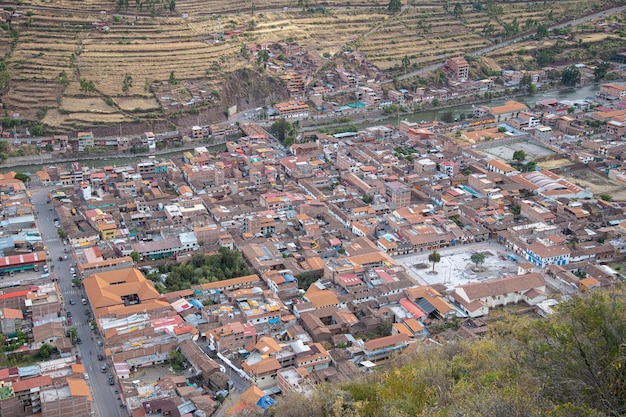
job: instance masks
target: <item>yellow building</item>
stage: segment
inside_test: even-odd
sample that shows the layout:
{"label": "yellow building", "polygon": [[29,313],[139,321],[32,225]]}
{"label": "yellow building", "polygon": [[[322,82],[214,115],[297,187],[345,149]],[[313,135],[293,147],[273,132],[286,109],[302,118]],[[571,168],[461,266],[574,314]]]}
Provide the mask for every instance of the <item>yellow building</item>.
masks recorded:
{"label": "yellow building", "polygon": [[86,211],[86,216],[90,224],[97,230],[100,235],[101,239],[106,240],[112,239],[116,237],[117,233],[117,227],[115,222],[111,214],[105,213],[99,209],[94,209]]}

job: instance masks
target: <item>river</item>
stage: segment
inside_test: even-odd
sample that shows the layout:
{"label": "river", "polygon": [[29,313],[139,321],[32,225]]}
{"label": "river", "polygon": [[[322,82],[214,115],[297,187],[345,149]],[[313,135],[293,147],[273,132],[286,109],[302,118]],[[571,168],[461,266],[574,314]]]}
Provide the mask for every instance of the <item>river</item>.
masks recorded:
{"label": "river", "polygon": [[[600,89],[598,85],[593,84],[578,88],[565,88],[538,93],[534,95],[520,96],[513,99],[527,104],[531,109],[537,101],[555,97],[560,100],[572,100],[583,99],[587,97],[595,97],[595,93]],[[472,115],[472,104],[464,104],[458,106],[436,109],[408,114],[401,114],[399,119],[414,122],[425,120],[440,120],[440,116],[446,112],[453,111],[455,118],[462,114]],[[109,165],[127,165],[147,159],[147,156],[123,156],[109,156],[81,161],[84,166],[95,167],[101,167]],[[42,169],[42,164],[28,166],[10,167],[0,167],[0,173],[14,170],[26,173],[33,173]],[[399,120],[397,116],[356,125],[360,128],[386,124],[397,125]],[[483,102],[479,105],[499,106],[512,98],[499,98]],[[157,158],[164,159],[180,156],[184,151],[180,149],[158,155]],[[211,150],[222,150],[226,147],[222,145],[206,146]]]}
{"label": "river", "polygon": [[[542,100],[550,98],[555,98],[559,100],[574,100],[583,99],[587,97],[595,97],[596,92],[599,91],[599,85],[594,84],[578,88],[565,88],[543,92],[532,95],[521,96],[512,98],[499,98],[479,103],[479,105],[488,105],[492,107],[504,104],[507,100],[515,100],[526,104],[529,108],[533,108],[536,102]],[[400,114],[399,119],[414,122],[437,120],[441,120],[441,115],[452,110],[456,118],[463,113],[467,116],[471,116],[473,107],[470,103],[456,106],[417,112],[410,114]],[[385,119],[368,122],[358,125],[361,128],[379,125],[384,125],[389,124],[394,125],[398,125],[398,116]]]}
{"label": "river", "polygon": [[[147,160],[150,156],[144,155],[139,156],[133,155],[110,155],[94,156],[95,159],[90,159],[80,160],[83,167],[99,168],[110,165],[117,166],[131,165],[136,162]],[[53,165],[54,161],[43,164],[27,165],[22,165],[14,167],[6,166],[0,166],[0,173],[12,171],[25,173],[32,175],[37,171],[42,170],[44,165]],[[158,160],[182,157],[183,153],[190,149],[174,149],[169,152],[160,153],[154,157]],[[220,152],[226,149],[225,144],[222,143],[214,145],[198,144],[198,146],[204,146],[210,151]],[[59,164],[70,164],[67,162],[59,162]]]}

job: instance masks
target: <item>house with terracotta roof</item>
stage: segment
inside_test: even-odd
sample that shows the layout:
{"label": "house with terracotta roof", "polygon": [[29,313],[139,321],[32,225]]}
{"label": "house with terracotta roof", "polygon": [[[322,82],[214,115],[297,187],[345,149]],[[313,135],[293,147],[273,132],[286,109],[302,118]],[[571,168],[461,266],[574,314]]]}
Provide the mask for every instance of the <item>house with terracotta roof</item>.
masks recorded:
{"label": "house with terracotta roof", "polygon": [[194,374],[204,381],[209,382],[212,375],[216,373],[220,372],[220,365],[212,359],[204,352],[200,348],[196,343],[190,340],[186,340],[181,342],[178,348],[180,352],[196,373]]}
{"label": "house with terracotta roof", "polygon": [[508,164],[496,159],[492,159],[487,162],[487,169],[490,171],[495,172],[499,174],[508,175],[518,174],[520,172]]}
{"label": "house with terracotta roof", "polygon": [[232,322],[217,328],[212,329],[205,334],[210,344],[214,346],[217,351],[236,351],[247,345],[257,343],[257,336],[256,329],[253,323],[248,323]]}
{"label": "house with terracotta roof", "polygon": [[262,390],[267,390],[276,387],[278,382],[277,379],[278,378],[277,373],[282,367],[276,358],[272,357],[267,357],[263,358],[261,355],[256,362],[247,361],[243,363],[242,368],[250,378],[255,385]]}
{"label": "house with terracotta roof", "polygon": [[448,319],[456,316],[456,309],[446,301],[440,293],[430,286],[422,286],[404,289],[405,294],[409,300],[412,300],[418,307],[422,311],[429,317],[440,319]]}
{"label": "house with terracotta roof", "polygon": [[112,317],[121,318],[144,312],[154,314],[172,311],[170,304],[160,299],[160,295],[150,280],[146,279],[142,272],[134,268],[94,274],[84,279],[83,283],[89,303],[96,319],[104,317]]}
{"label": "house with terracotta roof", "polygon": [[527,246],[525,255],[527,260],[540,268],[544,268],[548,265],[565,265],[569,263],[571,254],[570,249],[563,243],[556,243],[552,242],[547,239],[539,239]]}
{"label": "house with terracotta roof", "polygon": [[0,415],[13,417],[42,416],[59,416],[66,415],[70,409],[72,417],[92,417],[92,398],[90,390],[83,378],[84,369],[81,365],[82,372],[74,374],[78,376],[69,377],[64,381],[60,379],[53,382],[51,375],[40,375],[28,377],[22,377],[16,374],[12,378],[9,371],[0,377],[4,381],[0,393]]}
{"label": "house with terracotta roof", "polygon": [[266,409],[275,402],[274,400],[256,385],[253,385],[241,394],[235,404],[225,411],[224,415],[227,417],[236,417],[244,414],[248,410],[254,412],[260,412]]}
{"label": "house with terracotta roof", "polygon": [[388,336],[371,340],[363,343],[364,360],[368,360],[375,363],[382,362],[390,358],[393,354],[402,350],[408,346],[410,337],[402,333],[394,334]]}
{"label": "house with terracotta roof", "polygon": [[487,315],[490,308],[518,303],[523,301],[532,306],[537,304],[547,298],[545,291],[547,284],[541,273],[531,273],[530,274],[518,275],[486,281],[468,284],[457,287],[452,295],[453,300],[457,303],[462,310],[471,317],[476,317]]}

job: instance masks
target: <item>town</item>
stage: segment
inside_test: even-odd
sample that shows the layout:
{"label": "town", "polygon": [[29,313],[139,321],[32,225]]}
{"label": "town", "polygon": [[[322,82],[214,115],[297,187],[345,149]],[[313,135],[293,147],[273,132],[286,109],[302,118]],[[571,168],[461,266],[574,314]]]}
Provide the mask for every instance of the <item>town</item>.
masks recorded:
{"label": "town", "polygon": [[[605,82],[596,96],[576,101],[540,99],[533,108],[512,99],[498,106],[477,105],[468,120],[407,122],[333,134],[312,130],[300,131],[289,145],[275,137],[271,123],[258,124],[250,120],[230,125],[194,126],[184,140],[198,145],[173,158],[150,157],[134,163],[93,167],[81,162],[49,164],[29,175],[9,171],[0,177],[2,215],[0,282],[0,324],[4,340],[0,414],[17,416],[72,414],[78,416],[148,415],[156,410],[168,415],[225,416],[271,407],[283,393],[308,392],[318,383],[347,381],[385,366],[395,354],[419,345],[483,337],[489,328],[493,312],[506,308],[547,318],[563,297],[613,286],[624,278],[620,271],[626,249],[625,174],[622,164],[626,126],[626,85]],[[82,132],[73,138],[57,136],[49,142],[57,152],[70,148],[80,153],[101,145],[91,132]],[[307,109],[295,100],[273,106],[277,122],[308,118]],[[460,83],[468,82],[465,58],[450,59],[447,68]],[[155,151],[166,137],[146,131],[135,145]],[[361,88],[366,105],[376,98],[375,91]],[[208,138],[224,143],[220,151],[209,151]]]}

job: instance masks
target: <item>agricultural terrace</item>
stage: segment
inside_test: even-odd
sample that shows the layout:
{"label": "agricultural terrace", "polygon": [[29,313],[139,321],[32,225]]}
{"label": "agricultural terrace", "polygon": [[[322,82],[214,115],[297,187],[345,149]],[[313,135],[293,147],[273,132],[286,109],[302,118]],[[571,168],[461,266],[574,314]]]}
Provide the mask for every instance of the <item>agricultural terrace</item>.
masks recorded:
{"label": "agricultural terrace", "polygon": [[[408,56],[413,67],[444,61],[447,56],[462,55],[489,45],[500,38],[526,32],[532,34],[538,23],[550,24],[583,15],[611,3],[602,0],[524,1],[501,3],[490,1],[449,3],[444,0],[432,0],[426,3],[409,2],[399,13],[387,13],[387,1],[365,0],[309,2],[312,8],[304,12],[300,1],[246,0],[242,2],[177,0],[173,11],[168,0],[51,0],[47,2],[23,0],[10,24],[0,25],[0,46],[11,75],[9,91],[2,97],[7,113],[20,113],[21,118],[41,121],[58,130],[92,125],[140,120],[160,109],[151,87],[174,77],[173,85],[181,91],[187,88],[185,81],[191,80],[203,90],[220,93],[227,77],[238,68],[257,68],[254,60],[246,59],[241,55],[242,45],[282,41],[293,42],[304,46],[313,62],[320,64],[328,63],[327,57],[346,49],[359,48],[372,63],[382,69],[398,69],[404,56]],[[237,30],[234,36],[215,36],[230,30]],[[133,85],[123,85],[129,74]]]}
{"label": "agricultural terrace", "polygon": [[557,2],[524,1],[507,3],[489,2],[458,3],[460,8],[450,5],[446,6],[447,2],[428,2],[428,4],[418,4],[403,11],[401,15],[386,22],[377,30],[366,36],[358,44],[360,50],[366,52],[369,60],[380,69],[399,68],[403,56],[408,56],[413,66],[417,68],[444,61],[451,56],[464,55],[475,50],[491,45],[495,39],[508,37],[524,33],[534,33],[538,24],[552,25],[559,21],[589,14],[595,9],[593,3],[566,0]]}

